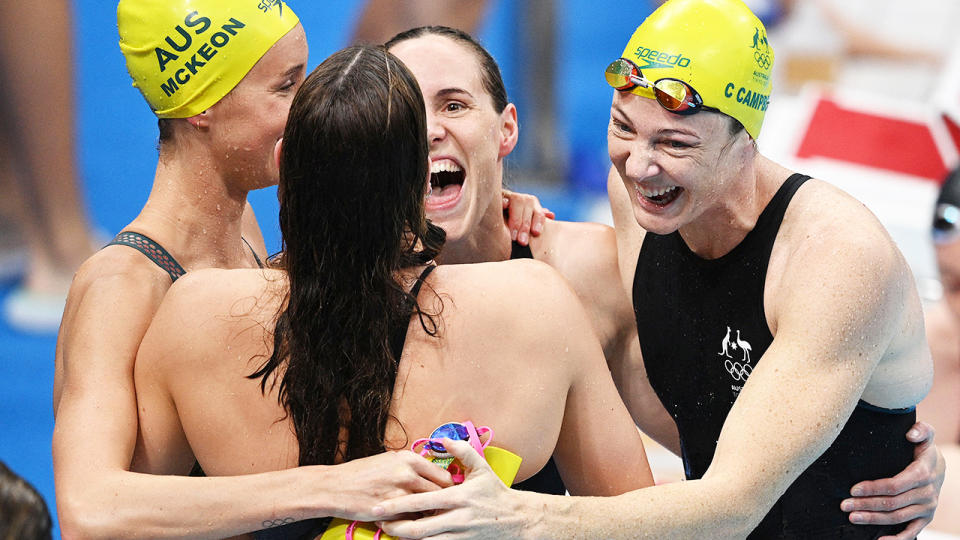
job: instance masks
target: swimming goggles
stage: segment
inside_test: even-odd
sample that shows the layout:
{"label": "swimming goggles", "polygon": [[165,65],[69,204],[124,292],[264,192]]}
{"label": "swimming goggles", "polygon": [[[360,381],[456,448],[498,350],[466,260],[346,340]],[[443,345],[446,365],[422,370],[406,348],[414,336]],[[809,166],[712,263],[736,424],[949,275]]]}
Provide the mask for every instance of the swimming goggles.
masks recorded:
{"label": "swimming goggles", "polygon": [[952,204],[942,203],[937,205],[935,210],[932,227],[933,239],[935,244],[943,244],[948,243],[960,237],[960,207]]}
{"label": "swimming goggles", "polygon": [[606,67],[605,76],[607,83],[618,91],[629,91],[638,87],[651,89],[658,103],[667,110],[676,114],[685,115],[693,114],[705,108],[701,96],[690,86],[681,80],[670,78],[664,78],[653,82],[643,76],[638,66],[630,60],[625,58],[619,58]]}
{"label": "swimming goggles", "polygon": [[[445,439],[467,441],[482,457],[486,448],[492,440],[493,432],[491,428],[484,426],[477,427],[470,420],[462,423],[456,422],[446,423],[439,426],[434,430],[429,438],[417,439],[411,446],[411,450],[430,460],[435,464],[449,471],[455,484],[461,484],[465,478],[465,472],[460,467],[454,458],[446,449],[441,442]],[[346,527],[344,534],[344,540],[359,540],[369,538],[373,540],[381,540],[384,536],[393,539],[378,528],[374,533],[371,524],[362,523],[358,521],[354,521]],[[486,440],[481,439],[486,434]]]}

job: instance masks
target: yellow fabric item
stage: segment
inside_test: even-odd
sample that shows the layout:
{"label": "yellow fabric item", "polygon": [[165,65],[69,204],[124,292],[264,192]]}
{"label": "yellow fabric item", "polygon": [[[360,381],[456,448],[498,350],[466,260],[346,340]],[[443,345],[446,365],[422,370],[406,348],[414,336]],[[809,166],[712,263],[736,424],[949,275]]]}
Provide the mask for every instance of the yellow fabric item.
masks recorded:
{"label": "yellow fabric item", "polygon": [[[763,24],[741,0],[669,0],[656,10],[638,27],[625,48],[622,56],[636,63],[644,77],[651,81],[667,78],[678,79],[688,84],[702,96],[704,106],[715,108],[741,122],[755,140],[759,136],[771,93],[771,72],[774,56]],[[654,99],[651,89],[638,87],[631,90],[635,94]]]}
{"label": "yellow fabric item", "polygon": [[[497,447],[489,446],[484,451],[484,457],[499,478],[508,486],[512,485],[522,461],[521,457],[509,451]],[[338,518],[332,520],[330,525],[319,540],[345,540],[346,532],[352,522]],[[377,525],[370,523],[358,523],[353,531],[353,540],[373,540],[378,530]],[[395,538],[382,532],[378,540],[395,540]]]}
{"label": "yellow fabric item", "polygon": [[203,112],[228,94],[272,46],[300,22],[296,14],[280,0],[120,0],[117,7],[117,20],[121,50],[134,86],[138,88],[158,118],[187,118]]}

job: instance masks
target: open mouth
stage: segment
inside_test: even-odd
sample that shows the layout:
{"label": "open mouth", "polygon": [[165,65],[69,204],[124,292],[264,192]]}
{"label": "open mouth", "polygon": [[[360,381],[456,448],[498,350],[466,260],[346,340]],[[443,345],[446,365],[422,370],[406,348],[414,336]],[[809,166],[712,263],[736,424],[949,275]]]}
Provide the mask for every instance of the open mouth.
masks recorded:
{"label": "open mouth", "polygon": [[659,207],[665,207],[677,199],[684,189],[678,186],[673,186],[658,188],[648,188],[638,185],[637,188],[639,194],[648,202]]}
{"label": "open mouth", "polygon": [[429,206],[444,206],[459,199],[465,179],[465,172],[459,164],[450,159],[444,159],[431,162],[431,171],[430,182],[432,191],[426,200]]}

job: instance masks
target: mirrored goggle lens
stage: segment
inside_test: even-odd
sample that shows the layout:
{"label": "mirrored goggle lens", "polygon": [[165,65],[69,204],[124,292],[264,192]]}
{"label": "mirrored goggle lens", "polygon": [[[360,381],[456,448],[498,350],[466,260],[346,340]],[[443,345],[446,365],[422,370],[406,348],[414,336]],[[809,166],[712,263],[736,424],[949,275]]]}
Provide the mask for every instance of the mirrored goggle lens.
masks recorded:
{"label": "mirrored goggle lens", "polygon": [[639,72],[627,61],[621,58],[608,65],[605,71],[605,77],[608,84],[618,90],[627,90],[638,85],[632,78],[639,78]]}
{"label": "mirrored goggle lens", "polygon": [[685,84],[676,80],[664,79],[654,83],[654,91],[660,104],[669,110],[674,111],[678,110],[687,106],[687,102],[692,100]]}
{"label": "mirrored goggle lens", "polygon": [[678,113],[692,113],[697,111],[702,103],[695,91],[688,85],[680,80],[665,78],[652,83],[643,77],[642,72],[629,60],[620,58],[608,65],[605,71],[605,77],[608,84],[619,91],[627,91],[637,87],[652,88],[654,96],[661,105],[668,110]]}

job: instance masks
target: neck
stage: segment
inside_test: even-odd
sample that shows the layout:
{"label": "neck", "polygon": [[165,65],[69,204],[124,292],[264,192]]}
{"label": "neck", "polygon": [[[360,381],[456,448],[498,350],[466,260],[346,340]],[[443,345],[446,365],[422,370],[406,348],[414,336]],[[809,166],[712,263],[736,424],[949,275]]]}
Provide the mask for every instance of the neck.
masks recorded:
{"label": "neck", "polygon": [[213,163],[207,156],[190,155],[186,152],[178,152],[171,155],[161,155],[151,193],[142,211],[129,228],[147,234],[171,252],[185,268],[194,269],[207,267],[232,268],[248,266],[249,252],[242,245],[242,219],[246,204],[247,191],[234,188],[216,167],[206,167],[197,165]]}
{"label": "neck", "polygon": [[512,248],[510,233],[505,221],[498,196],[496,204],[488,207],[478,225],[458,238],[448,238],[438,258],[438,264],[461,264],[485,262],[496,262],[509,260]]}
{"label": "neck", "polygon": [[757,154],[755,159],[740,170],[733,177],[725,179],[722,184],[725,188],[715,194],[716,202],[693,221],[679,230],[682,238],[689,248],[700,257],[711,259],[719,258],[734,249],[756,225],[760,215],[780,186],[790,173],[790,171]]}

